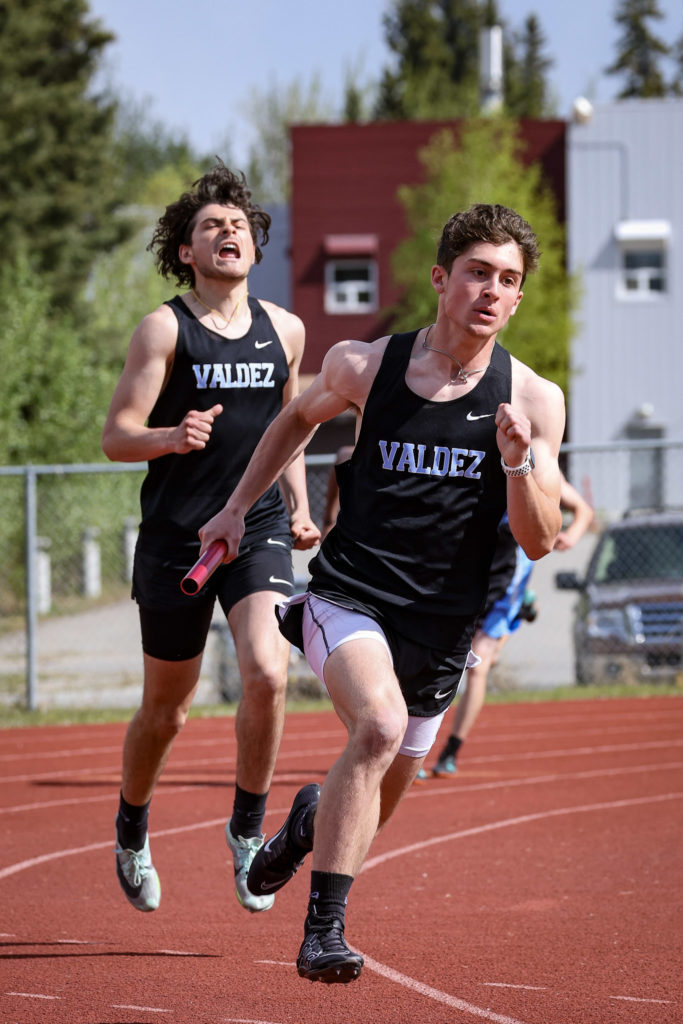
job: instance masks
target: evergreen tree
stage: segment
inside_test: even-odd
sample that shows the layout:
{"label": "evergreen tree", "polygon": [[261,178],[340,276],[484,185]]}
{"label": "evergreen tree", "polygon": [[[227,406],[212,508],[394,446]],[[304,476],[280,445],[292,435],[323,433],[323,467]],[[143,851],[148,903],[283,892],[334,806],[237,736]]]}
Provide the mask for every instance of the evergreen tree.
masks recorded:
{"label": "evergreen tree", "polygon": [[87,276],[94,255],[113,246],[128,230],[122,218],[116,216],[121,200],[114,136],[114,105],[91,93],[91,82],[102,52],[113,37],[88,17],[87,0],[0,0],[0,227],[2,231],[4,260],[24,244],[31,251],[35,272],[44,275],[58,301],[67,307]]}
{"label": "evergreen tree", "polygon": [[395,70],[385,70],[380,81],[376,116],[381,119],[422,119],[464,116],[477,111],[479,91],[479,32],[481,13],[477,0],[396,0],[393,10],[383,16],[387,47],[395,55]]}
{"label": "evergreen tree", "polygon": [[394,56],[394,67],[385,70],[380,80],[376,116],[381,119],[451,119],[478,115],[480,111],[480,33],[483,28],[499,25],[503,30],[504,109],[515,116],[543,116],[551,109],[545,75],[552,62],[541,54],[545,43],[538,20],[534,15],[527,19],[521,41],[521,55],[517,55],[513,37],[499,13],[497,0],[398,0],[384,19],[387,46]]}
{"label": "evergreen tree", "polygon": [[516,39],[517,53],[506,61],[507,70],[505,96],[505,110],[513,117],[539,119],[554,114],[554,106],[549,94],[546,74],[554,62],[543,54],[546,43],[538,18],[532,13],[526,19],[521,35]]}
{"label": "evergreen tree", "polygon": [[566,274],[564,234],[556,216],[553,198],[543,186],[539,166],[526,166],[521,159],[521,149],[516,122],[501,118],[481,118],[464,123],[457,144],[451,131],[440,132],[420,154],[425,168],[425,181],[419,185],[402,187],[399,194],[411,235],[397,247],[393,257],[394,275],[404,294],[392,321],[393,330],[405,330],[435,320],[436,298],[427,270],[435,261],[437,244],[443,225],[452,214],[477,202],[499,203],[511,207],[529,221],[537,234],[542,252],[539,272],[526,279],[520,315],[511,318],[498,340],[516,356],[566,390],[567,384],[569,343],[573,328],[573,310],[575,303],[575,284]]}
{"label": "evergreen tree", "polygon": [[683,96],[683,35],[681,35],[676,42],[673,51],[673,55],[675,66],[674,76],[670,84],[669,91],[673,96]]}
{"label": "evergreen tree", "polygon": [[618,99],[637,98],[657,98],[667,94],[667,86],[660,68],[660,61],[670,53],[670,48],[649,29],[648,21],[663,17],[656,0],[620,0],[615,19],[622,31],[618,44],[618,57],[606,70],[606,74],[625,76],[625,82],[618,95]]}

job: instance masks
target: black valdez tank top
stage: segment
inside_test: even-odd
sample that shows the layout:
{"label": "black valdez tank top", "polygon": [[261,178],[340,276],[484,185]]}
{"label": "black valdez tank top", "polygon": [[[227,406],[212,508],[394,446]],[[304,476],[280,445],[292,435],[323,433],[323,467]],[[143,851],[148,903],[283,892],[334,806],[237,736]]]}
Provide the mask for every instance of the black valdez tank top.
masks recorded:
{"label": "black valdez tank top", "polygon": [[497,527],[506,508],[506,483],[496,442],[495,416],[499,403],[511,401],[511,360],[509,354],[495,343],[489,367],[473,391],[451,401],[437,402],[422,398],[409,389],[404,379],[417,332],[391,336],[367,401],[357,443],[350,461],[339,465],[340,509],[337,523],[310,564],[312,593],[381,616],[399,633],[418,642],[447,650],[452,648],[453,616],[476,617],[486,599],[489,571],[496,545]]}
{"label": "black valdez tank top", "polygon": [[[207,448],[185,454],[169,454],[150,461],[141,492],[142,520],[141,531],[150,542],[155,537],[198,542],[197,530],[222,508],[240,478],[262,434],[281,409],[283,390],[290,374],[286,355],[270,318],[257,300],[249,297],[252,325],[243,337],[229,340],[203,326],[178,295],[168,302],[178,321],[178,338],[171,374],[149,417],[149,427],[177,426],[190,409],[207,410],[220,402],[224,411],[215,419]],[[279,488],[276,483],[261,497],[246,516],[245,544],[271,532],[274,520],[288,519]]]}

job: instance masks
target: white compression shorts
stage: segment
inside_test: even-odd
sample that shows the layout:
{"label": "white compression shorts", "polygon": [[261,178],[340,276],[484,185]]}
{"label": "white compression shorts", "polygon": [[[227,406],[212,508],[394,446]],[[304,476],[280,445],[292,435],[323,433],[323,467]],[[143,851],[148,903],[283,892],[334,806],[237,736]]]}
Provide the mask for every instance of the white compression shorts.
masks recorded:
{"label": "white compression shorts", "polygon": [[[324,668],[327,657],[338,647],[348,641],[363,638],[373,639],[384,646],[393,662],[390,648],[385,635],[378,623],[369,616],[337,605],[309,593],[306,598],[303,616],[304,653],[310,666],[325,687]],[[409,716],[408,723],[399,752],[412,758],[421,758],[426,756],[433,744],[447,709],[430,718]]]}

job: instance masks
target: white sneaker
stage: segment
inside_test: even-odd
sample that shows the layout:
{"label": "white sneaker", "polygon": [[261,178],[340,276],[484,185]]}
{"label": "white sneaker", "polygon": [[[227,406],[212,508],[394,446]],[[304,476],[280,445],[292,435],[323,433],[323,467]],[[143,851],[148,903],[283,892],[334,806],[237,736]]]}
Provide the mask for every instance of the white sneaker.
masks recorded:
{"label": "white sneaker", "polygon": [[159,877],[152,863],[148,836],[146,836],[143,848],[139,851],[121,848],[117,841],[115,849],[116,857],[116,871],[119,882],[128,900],[134,908],[144,912],[150,912],[159,908],[161,896],[161,889]]}
{"label": "white sneaker", "polygon": [[234,837],[231,832],[229,821],[225,827],[226,841],[233,854],[236,896],[241,905],[251,912],[259,912],[267,910],[273,906],[274,900],[274,895],[257,896],[252,894],[247,886],[247,874],[254,857],[265,841],[263,836],[246,839],[242,836]]}

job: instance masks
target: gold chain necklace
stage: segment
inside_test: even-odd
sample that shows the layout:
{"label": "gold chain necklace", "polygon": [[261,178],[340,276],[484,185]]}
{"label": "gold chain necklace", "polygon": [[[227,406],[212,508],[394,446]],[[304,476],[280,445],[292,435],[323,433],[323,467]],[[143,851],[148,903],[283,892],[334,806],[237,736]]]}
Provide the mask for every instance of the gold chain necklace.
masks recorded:
{"label": "gold chain necklace", "polygon": [[432,329],[436,325],[432,324],[428,329],[423,342],[422,348],[448,357],[453,363],[457,364],[458,369],[456,373],[455,367],[451,369],[449,384],[453,385],[460,384],[467,384],[470,376],[484,372],[490,364],[490,360],[484,367],[466,371],[458,359],[446,351],[427,344],[427,339]]}
{"label": "gold chain necklace", "polygon": [[201,300],[194,288],[190,289],[196,301],[211,313],[219,317],[225,322],[222,328],[217,325],[215,319],[213,321],[214,327],[218,330],[222,330],[227,329],[233,320],[242,302],[248,295],[248,288],[242,295],[236,304],[228,319],[219,311],[209,306]]}

